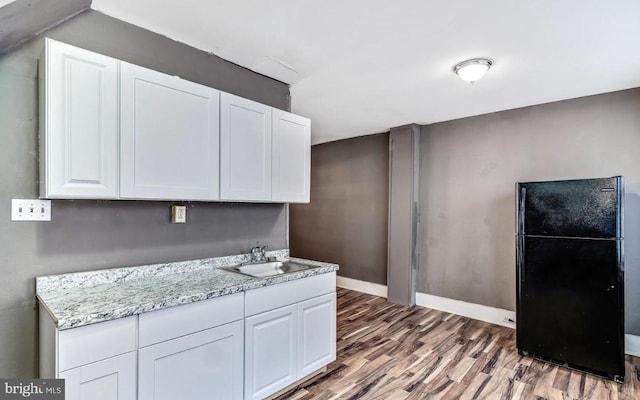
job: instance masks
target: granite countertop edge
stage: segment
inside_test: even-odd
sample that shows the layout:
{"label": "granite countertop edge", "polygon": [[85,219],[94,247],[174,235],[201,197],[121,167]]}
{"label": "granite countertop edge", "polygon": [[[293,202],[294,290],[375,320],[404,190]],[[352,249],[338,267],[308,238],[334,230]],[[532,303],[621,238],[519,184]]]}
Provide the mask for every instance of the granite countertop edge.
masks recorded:
{"label": "granite countertop edge", "polygon": [[[167,263],[42,277],[36,278],[36,296],[53,320],[59,330],[64,330],[117,319],[237,293],[331,272],[339,270],[338,264],[289,257],[288,250],[282,250],[267,253],[281,260],[286,259],[300,263],[312,265],[316,268],[265,278],[256,278],[220,269],[220,267],[234,265],[245,260],[246,255],[233,256],[173,263]],[[164,285],[180,288],[174,291],[163,292],[161,284],[156,294],[147,292],[154,283],[154,279],[161,280]],[[141,301],[127,300],[132,293],[136,295],[142,295]],[[223,282],[207,285],[208,280],[219,280]],[[84,306],[88,310],[76,310]],[[141,284],[150,281],[149,286]],[[110,301],[109,295],[113,296],[114,300]]]}

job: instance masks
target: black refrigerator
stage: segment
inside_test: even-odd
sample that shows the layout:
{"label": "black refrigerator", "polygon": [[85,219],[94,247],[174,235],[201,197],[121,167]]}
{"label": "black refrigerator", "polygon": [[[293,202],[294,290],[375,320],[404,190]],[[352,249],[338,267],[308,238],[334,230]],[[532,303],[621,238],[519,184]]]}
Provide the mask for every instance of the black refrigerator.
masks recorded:
{"label": "black refrigerator", "polygon": [[610,178],[517,183],[517,269],[516,340],[519,354],[532,357],[601,376],[619,382],[624,382],[624,314],[623,177],[618,176]]}

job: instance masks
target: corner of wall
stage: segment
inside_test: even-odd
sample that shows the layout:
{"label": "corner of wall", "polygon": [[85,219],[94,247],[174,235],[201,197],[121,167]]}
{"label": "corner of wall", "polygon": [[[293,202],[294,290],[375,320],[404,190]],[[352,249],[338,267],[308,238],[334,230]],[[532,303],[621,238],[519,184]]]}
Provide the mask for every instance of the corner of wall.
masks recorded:
{"label": "corner of wall", "polygon": [[0,8],[0,24],[3,28],[2,36],[0,36],[0,54],[8,52],[41,33],[58,25],[89,9],[91,4],[91,0],[71,0],[54,2],[47,0],[17,0]]}

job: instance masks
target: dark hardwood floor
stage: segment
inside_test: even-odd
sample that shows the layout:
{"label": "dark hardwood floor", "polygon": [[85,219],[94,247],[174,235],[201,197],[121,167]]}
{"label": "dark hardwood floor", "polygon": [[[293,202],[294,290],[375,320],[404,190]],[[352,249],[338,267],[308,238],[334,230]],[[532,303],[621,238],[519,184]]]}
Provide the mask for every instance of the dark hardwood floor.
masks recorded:
{"label": "dark hardwood floor", "polygon": [[294,389],[278,398],[282,400],[371,399],[387,400],[404,399],[570,399],[625,400],[640,399],[640,358],[627,356],[625,384],[619,384],[590,375],[519,356],[515,346],[515,330],[422,307],[409,308],[388,303],[382,298],[338,288],[337,358],[318,379]]}

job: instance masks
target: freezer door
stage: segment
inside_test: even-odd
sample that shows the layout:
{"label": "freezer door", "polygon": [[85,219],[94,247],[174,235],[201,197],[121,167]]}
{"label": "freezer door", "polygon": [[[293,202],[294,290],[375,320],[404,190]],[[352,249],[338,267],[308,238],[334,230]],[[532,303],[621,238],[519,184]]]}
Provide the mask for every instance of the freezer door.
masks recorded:
{"label": "freezer door", "polygon": [[622,190],[623,186],[622,177],[611,178],[559,181],[521,183],[517,184],[518,206],[518,234],[565,237],[602,238],[622,238]]}
{"label": "freezer door", "polygon": [[517,345],[519,351],[523,353],[614,379],[615,375],[624,376],[624,304],[623,271],[620,265],[622,254],[622,241],[609,240],[567,239],[518,236]]}

